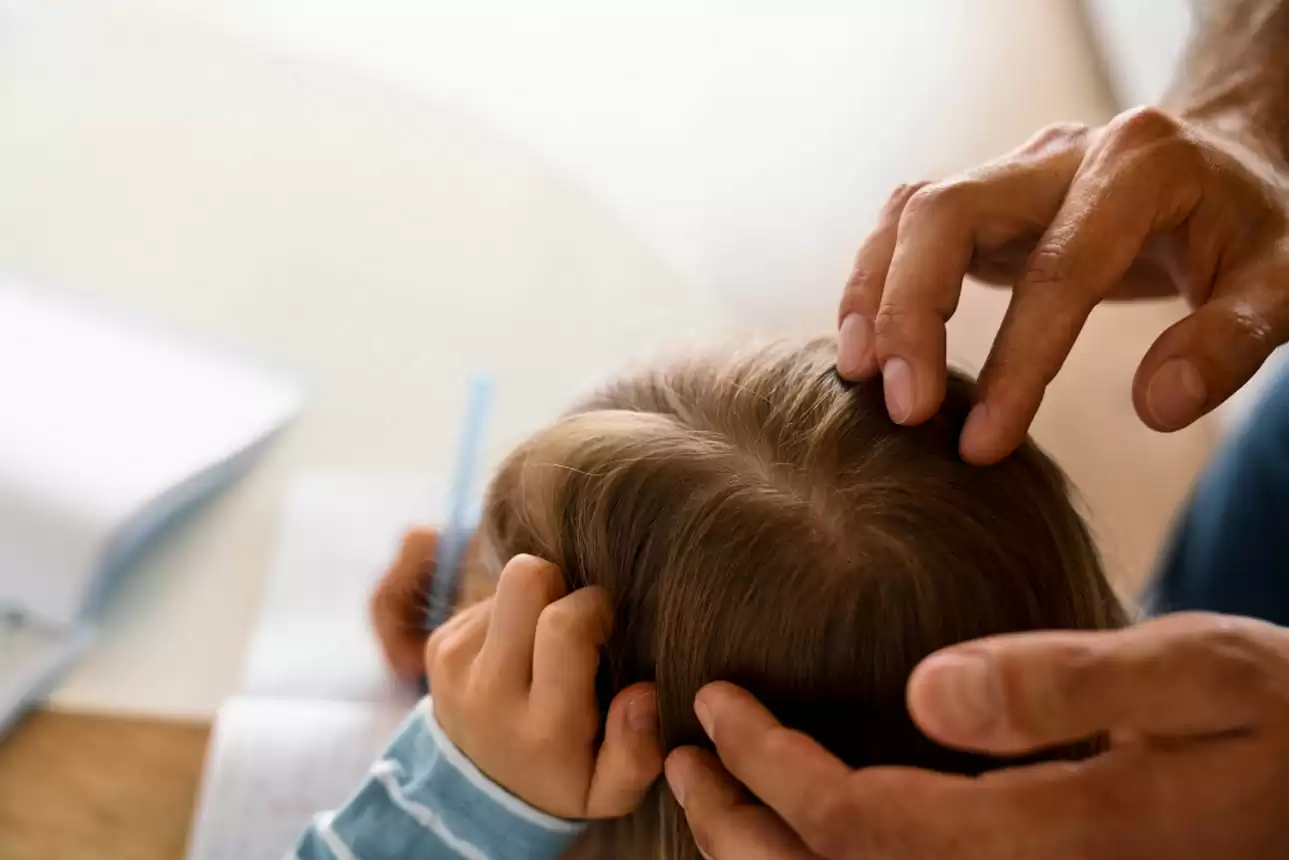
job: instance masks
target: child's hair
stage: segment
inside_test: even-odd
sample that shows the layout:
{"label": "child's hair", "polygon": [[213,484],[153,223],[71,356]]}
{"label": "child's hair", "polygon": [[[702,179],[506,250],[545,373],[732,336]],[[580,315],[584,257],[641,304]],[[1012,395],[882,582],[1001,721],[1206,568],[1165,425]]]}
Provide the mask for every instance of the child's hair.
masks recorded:
{"label": "child's hair", "polygon": [[[706,682],[725,679],[751,690],[784,724],[807,732],[851,765],[903,764],[971,774],[1003,763],[935,745],[917,730],[905,707],[905,682],[920,659],[943,646],[995,633],[1042,628],[1107,628],[1122,624],[1122,612],[1058,467],[1030,441],[998,465],[976,468],[958,458],[958,437],[972,402],[973,384],[954,374],[941,412],[920,427],[899,427],[888,418],[879,380],[850,384],[837,377],[835,340],[821,339],[706,355],[622,378],[519,446],[493,480],[480,533],[491,571],[517,552],[538,555],[561,566],[571,589],[594,584],[606,588],[616,610],[604,662],[613,691],[640,680],[656,681],[664,750],[707,741],[691,709],[695,694]],[[592,827],[580,857],[697,859],[698,855],[678,807],[661,781],[635,817]],[[1049,757],[1087,755],[1091,743],[1049,753]]]}

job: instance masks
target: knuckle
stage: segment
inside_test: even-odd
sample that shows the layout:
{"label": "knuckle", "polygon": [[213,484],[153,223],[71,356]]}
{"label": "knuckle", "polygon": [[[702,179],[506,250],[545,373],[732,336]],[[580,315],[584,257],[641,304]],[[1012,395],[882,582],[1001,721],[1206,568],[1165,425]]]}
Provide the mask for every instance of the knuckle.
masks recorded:
{"label": "knuckle", "polygon": [[[459,671],[471,662],[474,654],[470,637],[466,636],[462,630],[449,630],[438,641],[434,648],[435,663],[443,673]],[[427,650],[432,646],[427,645]]]}
{"label": "knuckle", "polygon": [[1048,240],[1038,246],[1031,254],[1027,261],[1025,276],[1021,287],[1028,289],[1041,289],[1062,285],[1069,280],[1071,269],[1064,247],[1056,242]]}
{"label": "knuckle", "polygon": [[1238,696],[1250,701],[1259,702],[1279,701],[1284,706],[1286,698],[1284,683],[1277,670],[1280,660],[1279,655],[1266,645],[1253,627],[1231,620],[1218,618],[1192,642],[1193,660],[1202,661],[1210,666],[1215,679],[1223,688],[1227,696]]}
{"label": "knuckle", "polygon": [[917,182],[900,184],[895,188],[890,197],[890,203],[897,206],[902,209],[914,195],[932,183],[927,180]]}
{"label": "knuckle", "polygon": [[999,669],[1004,724],[1023,737],[1040,737],[1053,720],[1069,716],[1096,689],[1104,671],[1104,658],[1092,649],[1072,644],[1058,655],[1054,655],[1046,670],[1038,674],[1016,661],[1000,656]]}
{"label": "knuckle", "polygon": [[1213,343],[1241,344],[1259,354],[1268,353],[1280,345],[1281,337],[1265,312],[1261,311],[1250,302],[1237,302],[1215,327],[1226,331],[1214,332]]}
{"label": "knuckle", "polygon": [[1080,142],[1088,136],[1090,128],[1087,124],[1076,122],[1060,122],[1050,124],[1044,127],[1028,141],[1024,148],[1029,151],[1039,152],[1073,143]]}
{"label": "knuckle", "polygon": [[920,299],[915,303],[909,301],[907,297],[884,302],[874,319],[874,331],[879,359],[897,353],[908,359],[916,361],[924,356],[933,355],[938,340],[945,337],[945,323],[949,315],[946,309],[927,300]]}
{"label": "knuckle", "polygon": [[877,338],[882,341],[897,341],[915,324],[916,313],[911,308],[891,302],[886,302],[880,307],[874,319],[874,331]]}
{"label": "knuckle", "polygon": [[1101,297],[1096,286],[1089,286],[1086,279],[1087,271],[1081,267],[1088,257],[1077,259],[1068,244],[1077,226],[1048,237],[1032,252],[1027,260],[1024,275],[1016,287],[1017,292],[1055,296],[1048,304],[1053,317],[1052,323],[1067,323],[1071,320],[1086,317],[1096,305]]}
{"label": "knuckle", "polygon": [[562,639],[570,639],[579,637],[588,628],[588,619],[576,606],[566,602],[560,602],[549,605],[539,614],[538,629],[544,631],[547,635]]}
{"label": "knuckle", "polygon": [[904,209],[904,213],[901,220],[937,220],[961,218],[969,211],[979,191],[980,181],[973,178],[963,177],[924,185],[911,194]]}
{"label": "knuckle", "polygon": [[426,641],[424,653],[427,668],[432,668],[442,665],[443,659],[443,646],[448,633],[440,627],[440,630],[434,632]]}
{"label": "knuckle", "polygon": [[1181,122],[1155,106],[1140,106],[1123,112],[1113,119],[1107,128],[1109,140],[1120,145],[1136,145],[1154,143],[1177,137],[1181,130]]}
{"label": "knuckle", "polygon": [[855,303],[882,284],[886,273],[884,269],[880,271],[861,262],[854,267],[844,289],[844,304]]}
{"label": "knuckle", "polygon": [[766,761],[776,761],[793,760],[804,738],[793,730],[781,727],[776,727],[762,734],[757,744],[756,756]]}
{"label": "knuckle", "polygon": [[1115,658],[1083,646],[1076,645],[1070,647],[1059,664],[1059,670],[1052,673],[1045,678],[1045,691],[1036,704],[1036,712],[1029,715],[1033,726],[1040,720],[1051,715],[1071,712],[1082,704],[1098,699],[1097,689],[1104,688],[1108,662]]}

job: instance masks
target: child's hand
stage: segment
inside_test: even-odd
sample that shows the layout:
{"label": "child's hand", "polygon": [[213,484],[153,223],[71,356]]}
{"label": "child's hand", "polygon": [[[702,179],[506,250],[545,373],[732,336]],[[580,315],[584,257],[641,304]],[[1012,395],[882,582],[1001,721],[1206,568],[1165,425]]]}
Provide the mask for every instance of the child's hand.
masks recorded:
{"label": "child's hand", "polygon": [[531,556],[517,556],[504,567],[494,597],[468,609],[444,625],[430,639],[424,651],[436,719],[453,742],[491,779],[533,806],[560,818],[595,819],[618,817],[635,810],[661,769],[662,757],[657,734],[657,703],[652,684],[636,684],[620,692],[610,705],[603,744],[595,748],[599,719],[595,682],[600,649],[609,631],[612,610],[602,589],[585,588],[566,596],[562,572],[552,564]]}
{"label": "child's hand", "polygon": [[434,567],[439,535],[437,530],[414,528],[406,533],[397,556],[378,584],[372,596],[370,607],[372,623],[387,661],[396,674],[408,680],[417,679],[424,671],[425,628],[427,608],[427,592]]}

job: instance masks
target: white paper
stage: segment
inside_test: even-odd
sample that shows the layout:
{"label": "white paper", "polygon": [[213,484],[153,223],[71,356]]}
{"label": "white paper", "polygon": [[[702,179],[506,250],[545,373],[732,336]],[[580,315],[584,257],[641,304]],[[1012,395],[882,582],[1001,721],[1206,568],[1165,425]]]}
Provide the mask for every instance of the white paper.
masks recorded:
{"label": "white paper", "polygon": [[325,475],[299,478],[288,490],[280,525],[278,545],[257,628],[250,647],[244,691],[247,695],[380,702],[409,695],[407,689],[386,670],[369,620],[368,607],[373,587],[397,553],[402,536],[411,525],[432,521],[431,510],[438,507],[437,491],[424,479],[400,476]]}
{"label": "white paper", "polygon": [[88,592],[121,531],[152,502],[264,439],[297,411],[303,398],[298,384],[218,350],[203,347],[107,309],[18,285],[0,276],[0,541],[0,604],[15,607],[49,624],[69,625],[77,620]]}
{"label": "white paper", "polygon": [[243,695],[226,704],[216,719],[188,860],[281,860],[313,814],[338,807],[356,789],[418,697],[417,691],[396,681],[384,666],[367,614],[372,587],[397,553],[403,533],[414,524],[432,522],[440,504],[438,487],[419,478],[406,476],[322,475],[297,479],[286,492],[277,547],[256,634],[252,640]]}
{"label": "white paper", "polygon": [[314,814],[340,806],[360,784],[408,712],[406,707],[327,701],[237,697],[222,708],[211,741],[206,774],[188,856],[194,860],[282,860]]}

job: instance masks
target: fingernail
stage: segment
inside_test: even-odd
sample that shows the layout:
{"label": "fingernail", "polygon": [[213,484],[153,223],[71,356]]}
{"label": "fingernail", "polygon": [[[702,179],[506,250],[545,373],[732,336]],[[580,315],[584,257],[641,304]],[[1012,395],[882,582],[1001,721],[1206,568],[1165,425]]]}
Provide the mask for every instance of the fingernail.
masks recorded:
{"label": "fingernail", "polygon": [[981,654],[959,653],[931,657],[921,666],[918,697],[921,701],[918,716],[933,724],[934,728],[956,739],[982,738],[988,734],[999,720],[1002,700],[1000,682],[991,660]]}
{"label": "fingernail", "polygon": [[883,364],[882,370],[886,406],[891,419],[897,423],[902,424],[908,419],[913,410],[915,395],[913,374],[910,366],[906,360],[897,357],[889,359]]}
{"label": "fingernail", "polygon": [[844,379],[857,379],[868,370],[873,342],[873,325],[866,317],[857,313],[851,313],[845,317],[841,325],[838,338],[837,371]]}
{"label": "fingernail", "polygon": [[700,697],[695,699],[694,712],[697,718],[708,737],[714,741],[713,730],[713,726],[710,711],[705,702]]}
{"label": "fingernail", "polygon": [[1207,394],[1203,378],[1194,364],[1186,359],[1176,358],[1166,361],[1156,372],[1147,389],[1147,407],[1156,423],[1162,427],[1174,429],[1184,426],[1199,416],[1206,402]]}
{"label": "fingernail", "polygon": [[657,706],[655,693],[651,691],[640,694],[628,702],[626,712],[628,723],[631,729],[642,734],[655,734],[657,727]]}
{"label": "fingernail", "polygon": [[664,762],[664,773],[669,787],[678,804],[683,808],[687,785],[686,768],[674,754]]}

